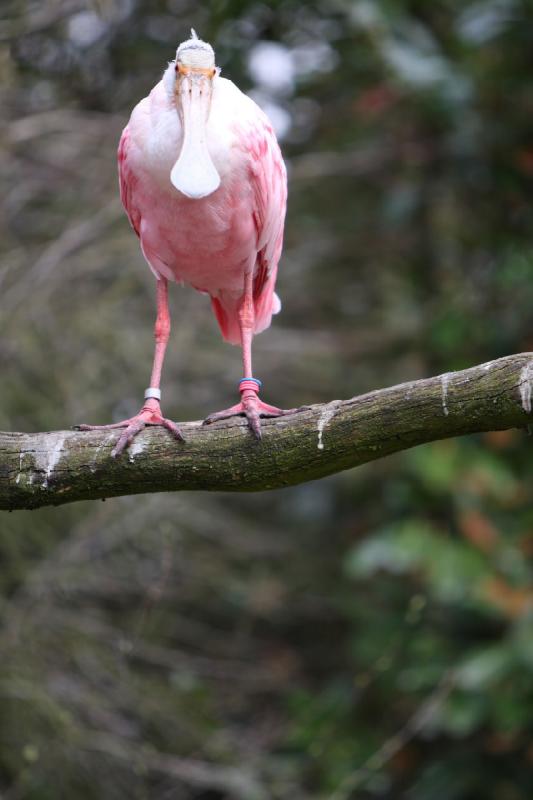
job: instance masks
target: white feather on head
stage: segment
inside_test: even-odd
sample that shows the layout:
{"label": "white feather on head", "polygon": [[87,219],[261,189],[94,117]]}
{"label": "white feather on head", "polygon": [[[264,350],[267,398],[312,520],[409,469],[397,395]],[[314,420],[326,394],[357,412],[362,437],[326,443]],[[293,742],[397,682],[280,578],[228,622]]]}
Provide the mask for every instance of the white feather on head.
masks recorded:
{"label": "white feather on head", "polygon": [[215,66],[215,54],[213,49],[210,44],[199,39],[194,29],[191,29],[191,38],[179,45],[176,54],[176,60],[187,67],[195,68],[208,69]]}
{"label": "white feather on head", "polygon": [[[178,60],[186,67],[205,69],[209,69],[215,66],[215,56],[214,51],[210,44],[199,39],[194,29],[191,29],[191,38],[180,44],[177,50],[175,60],[169,63],[163,74],[163,83],[170,99],[173,100],[175,91],[175,84],[176,76],[175,67]],[[216,67],[215,77],[220,74],[220,67]]]}

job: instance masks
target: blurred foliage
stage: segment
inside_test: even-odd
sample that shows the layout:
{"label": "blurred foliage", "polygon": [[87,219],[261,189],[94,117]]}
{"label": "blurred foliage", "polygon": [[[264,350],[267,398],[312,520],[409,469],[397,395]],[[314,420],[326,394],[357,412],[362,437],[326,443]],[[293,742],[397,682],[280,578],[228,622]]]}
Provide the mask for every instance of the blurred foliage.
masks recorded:
{"label": "blurred foliage", "polygon": [[[533,795],[533,638],[531,442],[517,431],[431,444],[316,483],[262,496],[156,495],[4,515],[0,524],[0,794],[4,800],[151,798],[322,800],[529,800]],[[289,406],[341,397],[533,348],[533,80],[533,6],[529,0],[310,0],[192,2],[188,0],[3,0],[0,23],[3,205],[0,278],[2,385],[0,427],[35,431],[121,418],[136,411],[151,367],[154,284],[117,200],[115,146],[132,106],[150,89],[192,25],[215,45],[222,71],[265,106],[279,130],[290,173],[290,204],[279,286],[285,310],[255,343],[256,364],[272,403]],[[204,297],[175,287],[172,296],[174,328],[163,380],[165,414],[181,420],[201,417],[231,402],[240,368],[238,352],[222,342]]]}

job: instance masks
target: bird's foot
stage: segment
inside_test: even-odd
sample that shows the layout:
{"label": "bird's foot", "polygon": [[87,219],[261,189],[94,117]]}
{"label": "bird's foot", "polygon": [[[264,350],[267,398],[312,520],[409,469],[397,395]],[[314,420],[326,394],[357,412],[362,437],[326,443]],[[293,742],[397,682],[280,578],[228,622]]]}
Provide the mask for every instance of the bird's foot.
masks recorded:
{"label": "bird's foot", "polygon": [[271,418],[285,415],[292,412],[294,409],[284,410],[263,402],[259,397],[257,393],[260,387],[260,383],[256,382],[256,387],[251,387],[245,384],[243,389],[244,381],[241,381],[241,401],[230,408],[209,415],[203,422],[204,425],[237,416],[246,416],[249,426],[256,439],[260,440],[262,438],[260,418]]}
{"label": "bird's foot", "polygon": [[120,422],[106,425],[93,425],[81,424],[74,427],[80,431],[124,429],[111,453],[112,457],[116,457],[122,453],[133,440],[137,434],[147,426],[162,426],[171,432],[174,437],[180,441],[184,441],[184,438],[178,426],[172,421],[162,416],[160,408],[160,404],[158,400],[151,398],[146,400],[140,412],[136,415]]}

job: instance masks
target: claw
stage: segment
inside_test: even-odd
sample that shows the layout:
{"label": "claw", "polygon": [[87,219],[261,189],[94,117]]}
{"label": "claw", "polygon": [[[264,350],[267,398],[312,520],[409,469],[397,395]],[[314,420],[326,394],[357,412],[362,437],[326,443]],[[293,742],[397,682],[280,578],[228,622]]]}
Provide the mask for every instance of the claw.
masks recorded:
{"label": "claw", "polygon": [[243,396],[241,402],[225,410],[211,414],[203,421],[204,426],[222,420],[237,416],[246,416],[248,425],[255,438],[259,441],[262,439],[261,418],[270,418],[284,415],[293,410],[288,411],[269,405],[260,400],[255,393],[247,396]]}
{"label": "claw", "polygon": [[131,444],[136,435],[145,428],[146,424],[145,421],[139,418],[134,418],[132,422],[128,426],[121,435],[110,455],[115,458],[125,450],[127,446]]}
{"label": "claw", "polygon": [[259,441],[262,439],[262,435],[260,418],[259,413],[254,409],[250,409],[246,414],[249,426],[253,433],[256,439]]}
{"label": "claw", "polygon": [[218,421],[230,418],[234,416],[246,416],[246,412],[244,407],[242,403],[239,403],[231,407],[222,411],[213,413],[208,416],[204,420],[202,424],[206,425],[211,424]]}
{"label": "claw", "polygon": [[164,427],[172,433],[172,434],[178,441],[185,442],[185,438],[177,424],[170,420],[163,417],[162,423]]}
{"label": "claw", "polygon": [[81,424],[73,427],[75,429],[83,431],[100,430],[111,430],[124,428],[115,446],[111,452],[111,456],[115,458],[121,454],[132,442],[138,433],[148,426],[161,426],[168,430],[178,441],[185,441],[180,429],[177,424],[170,420],[162,417],[160,409],[159,401],[155,399],[148,399],[138,415],[120,422],[107,425],[91,425]]}

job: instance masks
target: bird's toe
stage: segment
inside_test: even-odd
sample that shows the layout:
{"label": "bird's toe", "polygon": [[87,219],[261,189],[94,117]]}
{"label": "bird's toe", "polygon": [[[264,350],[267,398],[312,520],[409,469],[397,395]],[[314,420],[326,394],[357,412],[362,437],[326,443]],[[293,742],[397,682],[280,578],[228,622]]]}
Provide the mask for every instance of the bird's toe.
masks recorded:
{"label": "bird's toe", "polygon": [[111,453],[111,457],[115,458],[121,454],[132,442],[136,435],[145,428],[146,424],[144,420],[139,418],[135,418],[122,433]]}
{"label": "bird's toe", "polygon": [[171,420],[163,418],[162,423],[163,427],[170,431],[172,434],[178,441],[185,442],[185,438],[182,433],[178,425]]}
{"label": "bird's toe", "polygon": [[259,441],[262,439],[262,435],[260,415],[258,411],[254,408],[246,411],[246,415],[249,426],[255,438]]}
{"label": "bird's toe", "polygon": [[241,402],[227,409],[217,412],[215,412],[207,416],[203,421],[202,425],[208,425],[218,421],[231,418],[235,416],[243,416],[246,412]]}

